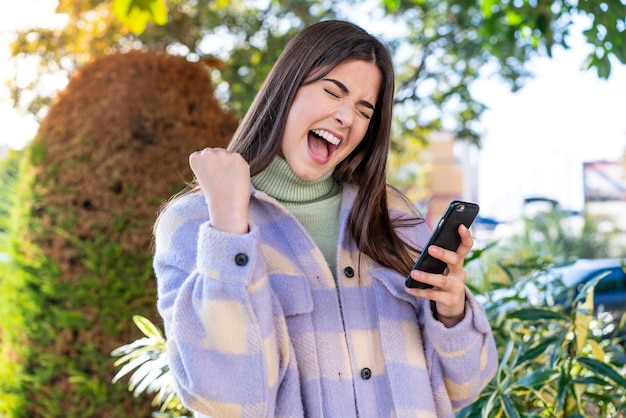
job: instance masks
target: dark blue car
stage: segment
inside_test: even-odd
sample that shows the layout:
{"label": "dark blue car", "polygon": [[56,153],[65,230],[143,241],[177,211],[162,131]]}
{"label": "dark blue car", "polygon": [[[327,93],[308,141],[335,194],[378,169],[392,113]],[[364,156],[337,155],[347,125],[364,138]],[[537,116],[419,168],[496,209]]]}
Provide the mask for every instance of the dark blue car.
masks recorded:
{"label": "dark blue car", "polygon": [[626,274],[624,261],[620,259],[581,259],[571,265],[557,268],[556,273],[562,273],[561,279],[567,288],[571,289],[576,293],[583,289],[585,284],[595,278],[600,278],[594,289],[594,304],[596,311],[600,310],[610,312],[617,318],[621,317],[626,311]]}

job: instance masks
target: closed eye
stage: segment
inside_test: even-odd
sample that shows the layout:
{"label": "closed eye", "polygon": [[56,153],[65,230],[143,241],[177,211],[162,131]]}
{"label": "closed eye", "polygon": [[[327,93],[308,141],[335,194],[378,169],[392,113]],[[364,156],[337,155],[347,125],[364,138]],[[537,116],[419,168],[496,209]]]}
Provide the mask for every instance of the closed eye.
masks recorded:
{"label": "closed eye", "polygon": [[324,91],[335,98],[340,98],[340,95],[337,93],[329,89],[324,89]]}
{"label": "closed eye", "polygon": [[372,114],[371,116],[370,114],[363,111],[360,111],[359,109],[358,113],[363,117],[368,120],[369,120],[372,118]]}
{"label": "closed eye", "polygon": [[[372,117],[371,113],[374,111],[374,105],[364,99],[358,102],[357,114],[369,121]],[[342,97],[342,94],[349,94],[349,90],[344,84],[337,80],[331,79],[324,79],[324,81],[328,81],[332,83],[339,88],[340,92],[336,92],[336,91],[329,88],[324,88],[325,92],[334,98],[339,99]],[[363,108],[368,110],[361,110],[358,108]]]}

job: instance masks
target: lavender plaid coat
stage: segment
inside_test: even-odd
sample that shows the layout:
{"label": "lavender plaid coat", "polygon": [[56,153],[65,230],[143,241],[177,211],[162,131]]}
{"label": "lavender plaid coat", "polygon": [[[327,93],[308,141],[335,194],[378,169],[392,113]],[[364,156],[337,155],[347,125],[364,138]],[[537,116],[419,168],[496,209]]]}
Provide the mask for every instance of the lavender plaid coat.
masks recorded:
{"label": "lavender plaid coat", "polygon": [[[185,405],[200,416],[226,417],[454,417],[454,410],[471,402],[495,374],[497,356],[491,330],[483,310],[467,290],[466,317],[453,328],[446,328],[433,317],[429,302],[405,293],[404,274],[383,267],[363,255],[359,271],[357,264],[359,254],[347,229],[347,218],[356,196],[356,188],[346,185],[343,190],[337,258],[337,285],[322,254],[306,231],[286,209],[266,194],[253,189],[249,213],[250,233],[243,235],[228,234],[211,228],[206,204],[201,194],[189,195],[177,201],[162,214],[155,230],[154,267],[158,282],[158,309],[164,319],[169,363],[178,393]],[[402,232],[406,239],[423,246],[430,232],[422,223]],[[411,211],[400,198],[391,196],[389,204],[392,217]]]}

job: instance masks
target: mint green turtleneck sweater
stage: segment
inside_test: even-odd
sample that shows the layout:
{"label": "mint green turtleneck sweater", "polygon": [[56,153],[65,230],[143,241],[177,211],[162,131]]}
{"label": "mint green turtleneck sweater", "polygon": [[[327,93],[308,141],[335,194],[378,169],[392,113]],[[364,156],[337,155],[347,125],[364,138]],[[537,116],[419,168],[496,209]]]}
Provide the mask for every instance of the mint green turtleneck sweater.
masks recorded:
{"label": "mint green turtleneck sweater", "polygon": [[339,227],[339,215],[341,200],[341,187],[334,179],[331,172],[316,181],[310,182],[299,179],[284,159],[277,156],[265,170],[252,178],[252,183],[256,189],[263,191],[284,205],[304,227],[309,233],[323,254],[334,276],[336,276],[336,258]]}

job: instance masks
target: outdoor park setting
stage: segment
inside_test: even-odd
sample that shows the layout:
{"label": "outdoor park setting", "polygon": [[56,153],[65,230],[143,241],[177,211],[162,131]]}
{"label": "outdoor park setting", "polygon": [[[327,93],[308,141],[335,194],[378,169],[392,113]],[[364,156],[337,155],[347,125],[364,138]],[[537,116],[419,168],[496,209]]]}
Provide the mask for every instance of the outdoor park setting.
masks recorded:
{"label": "outdoor park setting", "polygon": [[[0,28],[3,88],[0,98],[0,279],[0,417],[191,417],[176,393],[167,363],[163,322],[157,311],[157,285],[153,268],[153,230],[159,208],[194,179],[188,155],[207,146],[225,148],[287,42],[308,25],[327,19],[351,20],[385,41],[393,55],[396,75],[387,181],[410,198],[433,229],[447,204],[454,199],[478,202],[482,210],[471,229],[475,244],[465,261],[466,283],[486,311],[496,343],[499,364],[495,376],[472,404],[456,411],[456,417],[625,417],[626,409],[626,123],[619,110],[626,90],[626,3],[622,1],[433,1],[355,0],[329,1],[29,0],[30,10],[4,5]],[[542,108],[555,91],[533,89],[537,59],[546,66],[571,49],[585,51],[569,70],[605,88],[583,113],[564,124],[590,127],[583,139],[571,137],[569,127],[558,128],[519,114],[512,99],[532,90],[536,101],[524,106]],[[530,126],[555,138],[527,138]],[[571,83],[566,87],[574,98],[585,86]],[[567,149],[550,148],[551,139]],[[595,119],[598,110],[610,116]]]}

